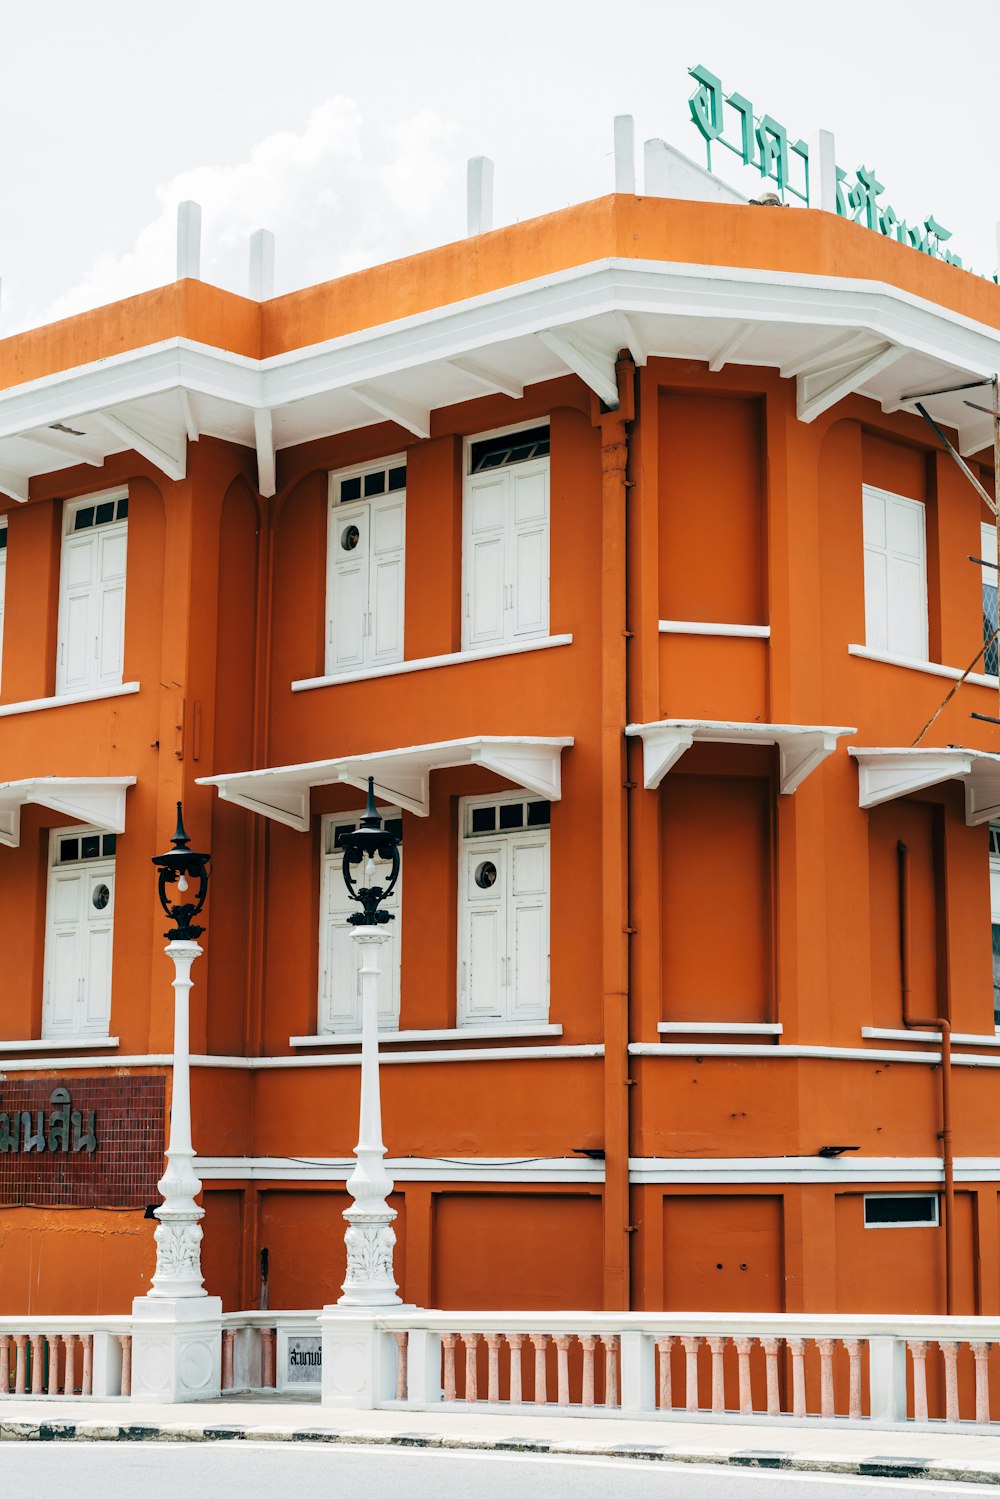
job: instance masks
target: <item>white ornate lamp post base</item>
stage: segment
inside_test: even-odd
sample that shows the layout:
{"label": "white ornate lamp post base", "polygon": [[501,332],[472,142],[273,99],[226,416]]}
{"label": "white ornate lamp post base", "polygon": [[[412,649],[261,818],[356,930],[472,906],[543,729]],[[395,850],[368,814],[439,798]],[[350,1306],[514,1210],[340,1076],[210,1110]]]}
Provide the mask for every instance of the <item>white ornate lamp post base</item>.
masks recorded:
{"label": "white ornate lamp post base", "polygon": [[374,1323],[379,1312],[398,1312],[402,1307],[393,1270],[395,1212],[387,1202],[394,1185],[384,1169],[385,1146],[382,1139],[378,1055],[378,1021],[377,1004],[379,947],[391,938],[385,926],[355,926],[353,936],[361,950],[362,1045],[359,1138],[355,1151],[356,1165],[346,1185],[355,1202],[343,1214],[349,1225],[346,1232],[347,1272],[338,1304],[324,1308],[320,1320],[322,1332],[322,1404],[369,1409],[395,1388],[395,1355],[386,1338],[377,1336]]}
{"label": "white ornate lamp post base", "polygon": [[221,1299],[205,1293],[200,1256],[204,1210],[194,1200],[203,1185],[196,1175],[191,1130],[189,1038],[189,1001],[192,963],[203,951],[196,941],[172,940],[165,950],[174,962],[174,1051],[169,1140],[166,1171],[158,1184],[164,1202],[155,1210],[156,1267],[148,1296],[134,1299],[132,1398],[171,1402],[217,1398],[221,1389]]}

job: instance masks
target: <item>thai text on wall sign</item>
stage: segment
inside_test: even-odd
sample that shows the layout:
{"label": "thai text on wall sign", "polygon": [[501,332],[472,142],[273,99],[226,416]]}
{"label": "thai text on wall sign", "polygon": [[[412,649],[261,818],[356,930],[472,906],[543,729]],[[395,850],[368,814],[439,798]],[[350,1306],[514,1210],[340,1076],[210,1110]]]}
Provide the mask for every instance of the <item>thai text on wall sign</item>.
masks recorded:
{"label": "thai text on wall sign", "polygon": [[50,1110],[0,1112],[0,1152],[68,1151],[93,1153],[97,1149],[96,1110],[73,1110],[70,1091],[58,1086],[49,1097]]}
{"label": "thai text on wall sign", "polygon": [[[773,182],[783,200],[790,194],[807,205],[810,201],[809,145],[802,139],[790,139],[787,128],[768,114],[756,115],[751,101],[739,92],[725,93],[720,79],[701,64],[687,69],[697,85],[689,100],[691,117],[705,140],[708,169],[712,170],[712,146],[718,145],[738,156],[746,166],[758,169],[763,179]],[[836,213],[922,252],[960,267],[963,261],[943,245],[952,235],[931,214],[915,225],[901,218],[891,204],[879,201],[885,187],[870,168],[858,166],[852,179],[838,166],[836,170]]]}
{"label": "thai text on wall sign", "polygon": [[71,1079],[7,1077],[0,1075],[0,1206],[144,1208],[157,1196],[157,1182],[163,1168],[165,1109],[165,1078],[161,1075],[75,1076]]}

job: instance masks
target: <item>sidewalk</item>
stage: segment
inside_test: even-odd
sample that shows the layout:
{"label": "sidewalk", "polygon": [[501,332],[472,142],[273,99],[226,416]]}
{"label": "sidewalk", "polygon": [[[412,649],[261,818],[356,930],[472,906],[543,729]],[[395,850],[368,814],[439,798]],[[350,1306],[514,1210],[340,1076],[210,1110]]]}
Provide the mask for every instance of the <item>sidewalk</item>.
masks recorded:
{"label": "sidewalk", "polygon": [[876,1429],[859,1424],[832,1427],[811,1422],[764,1424],[653,1416],[645,1420],[489,1411],[457,1404],[445,1410],[334,1411],[313,1400],[237,1396],[210,1403],[173,1406],[116,1401],[38,1397],[30,1400],[5,1397],[0,1408],[0,1440],[249,1441],[294,1441],[518,1451],[645,1458],[656,1461],[730,1465],[869,1476],[921,1477],[1000,1484],[1000,1428]]}

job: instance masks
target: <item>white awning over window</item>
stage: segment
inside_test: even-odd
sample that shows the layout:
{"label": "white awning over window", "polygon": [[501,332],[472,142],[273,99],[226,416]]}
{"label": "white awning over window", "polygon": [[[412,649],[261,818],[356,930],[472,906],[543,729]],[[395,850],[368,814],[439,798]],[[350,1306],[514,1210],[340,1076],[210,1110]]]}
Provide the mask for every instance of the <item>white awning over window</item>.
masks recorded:
{"label": "white awning over window", "polygon": [[854,728],[680,719],[667,719],[656,722],[626,726],[625,734],[642,738],[644,753],[644,784],[647,789],[655,789],[684,753],[695,743],[766,745],[777,745],[779,750],[779,792],[790,795],[818,765],[836,749],[838,739],[856,732]]}
{"label": "white awning over window", "polygon": [[109,833],[121,834],[125,829],[125,794],[128,787],[135,784],[135,777],[68,778],[53,776],[0,783],[0,845],[15,847],[19,846],[21,808],[26,804],[39,805]]}
{"label": "white awning over window", "polygon": [[309,828],[311,789],[320,786],[347,784],[365,792],[371,775],[377,797],[423,817],[428,815],[431,771],[469,765],[482,765],[504,779],[548,800],[559,800],[561,795],[561,750],[573,744],[572,737],[477,736],[469,738],[247,772],[199,778],[199,784],[216,786],[221,798],[304,832]]}
{"label": "white awning over window", "polygon": [[859,764],[859,806],[864,809],[953,780],[964,781],[967,825],[974,826],[1000,816],[1000,755],[972,749],[950,746],[942,748],[851,748],[848,752]]}

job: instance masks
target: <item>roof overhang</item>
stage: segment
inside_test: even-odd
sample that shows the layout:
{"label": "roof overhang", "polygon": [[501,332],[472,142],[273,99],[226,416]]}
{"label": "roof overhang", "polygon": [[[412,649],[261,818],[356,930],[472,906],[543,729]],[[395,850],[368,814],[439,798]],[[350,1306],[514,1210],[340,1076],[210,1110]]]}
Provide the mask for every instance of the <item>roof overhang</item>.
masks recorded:
{"label": "roof overhang", "polygon": [[432,771],[477,764],[529,792],[553,801],[561,798],[561,751],[574,743],[570,737],[478,736],[469,738],[228,775],[200,778],[198,784],[215,786],[221,798],[302,832],[309,829],[311,790],[316,787],[343,784],[367,791],[368,777],[373,777],[376,797],[422,817],[430,814],[430,776]]}
{"label": "roof overhang", "polygon": [[[842,277],[643,259],[606,258],[261,360],[183,338],[170,339],[0,390],[0,489],[19,501],[27,498],[31,478],[83,462],[99,468],[110,454],[134,449],[174,480],[186,473],[187,442],[205,434],[256,450],[261,493],[275,492],[275,456],[281,449],[388,419],[419,438],[429,436],[434,411],[490,393],[518,397],[527,386],[574,371],[609,407],[617,403],[615,359],[624,346],[641,365],[652,355],[702,361],[716,371],[729,362],[771,368],[797,381],[797,414],[808,423],[852,392],[872,398],[888,412],[911,407],[910,395],[991,376],[1000,366],[1000,331],[887,283]],[[976,452],[993,439],[990,418],[971,411],[960,391],[933,397],[927,405],[937,420],[957,430],[962,452]]]}
{"label": "roof overhang", "polygon": [[27,804],[35,804],[83,823],[95,826],[106,832],[119,834],[125,831],[125,794],[129,786],[136,784],[134,777],[75,778],[56,776],[0,783],[0,845],[15,847],[19,845],[21,808]]}
{"label": "roof overhang", "polygon": [[932,788],[950,780],[959,780],[965,784],[966,823],[971,826],[984,823],[1000,815],[1000,755],[950,745],[944,748],[850,748],[848,752],[857,762],[859,771],[859,806],[868,809],[894,799]]}
{"label": "roof overhang", "polygon": [[696,743],[777,746],[779,751],[779,792],[790,795],[836,748],[838,739],[856,732],[854,728],[678,719],[668,719],[650,723],[628,725],[625,731],[627,736],[641,737],[643,744],[645,789],[655,789],[687,750]]}

